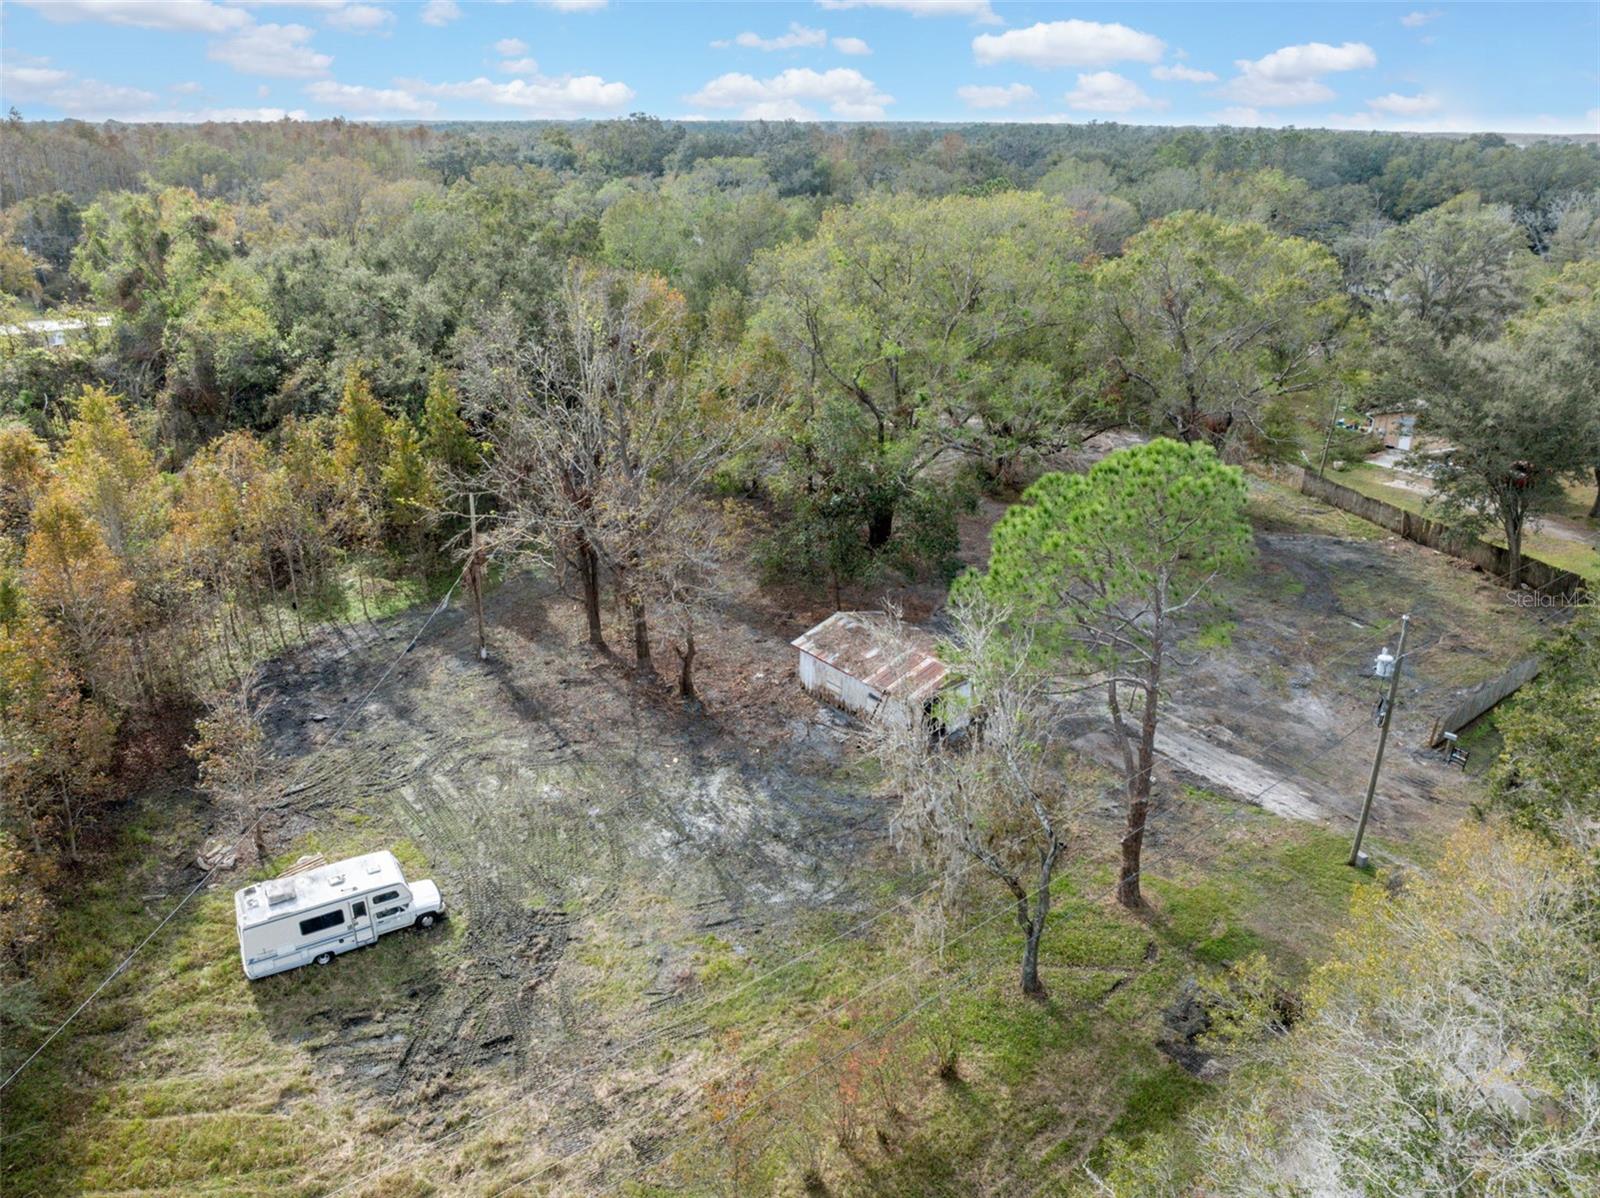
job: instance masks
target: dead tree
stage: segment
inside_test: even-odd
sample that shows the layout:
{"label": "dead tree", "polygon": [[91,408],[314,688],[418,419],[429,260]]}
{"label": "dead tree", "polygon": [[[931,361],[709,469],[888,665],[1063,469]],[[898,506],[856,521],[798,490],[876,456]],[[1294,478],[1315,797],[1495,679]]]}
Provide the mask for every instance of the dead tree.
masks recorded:
{"label": "dead tree", "polygon": [[653,674],[649,624],[651,608],[671,596],[661,580],[682,577],[682,570],[664,567],[682,527],[677,515],[705,488],[711,476],[747,439],[752,413],[691,383],[684,298],[656,277],[575,263],[548,315],[545,334],[535,342],[518,337],[507,314],[489,320],[464,355],[463,384],[474,415],[490,433],[492,449],[479,485],[499,497],[495,538],[504,544],[544,544],[573,565],[580,582],[591,644],[603,646],[601,583],[607,577],[632,630],[636,666],[641,674]]}
{"label": "dead tree", "polygon": [[1001,615],[978,601],[956,607],[955,662],[972,686],[972,701],[984,710],[983,734],[957,746],[931,736],[914,711],[907,720],[881,715],[873,730],[879,758],[900,802],[892,824],[896,844],[919,857],[942,878],[942,908],[951,909],[971,877],[989,877],[1011,895],[1024,944],[1019,980],[1024,994],[1041,1000],[1047,993],[1039,974],[1040,946],[1051,909],[1053,882],[1071,844],[1084,804],[1053,758],[1048,737],[1050,702],[1048,679],[1030,663],[1029,646],[1016,644]]}

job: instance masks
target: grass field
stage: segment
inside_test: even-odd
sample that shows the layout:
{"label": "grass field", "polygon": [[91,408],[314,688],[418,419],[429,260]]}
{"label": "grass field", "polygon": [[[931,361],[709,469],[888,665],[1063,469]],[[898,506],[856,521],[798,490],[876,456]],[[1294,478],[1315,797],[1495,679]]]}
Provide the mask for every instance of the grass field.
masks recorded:
{"label": "grass field", "polygon": [[[1104,853],[1088,852],[1061,881],[1041,966],[1052,996],[1042,1005],[1016,993],[1020,944],[1002,892],[978,890],[952,927],[943,953],[908,935],[902,919],[882,920],[870,935],[840,937],[845,919],[816,919],[779,954],[745,955],[714,935],[704,937],[681,999],[704,1017],[694,1035],[674,1041],[668,1055],[708,1104],[660,1145],[678,1154],[630,1179],[623,1167],[630,1121],[597,1131],[579,1169],[555,1169],[539,1180],[576,1194],[598,1180],[636,1181],[640,1192],[724,1192],[695,1178],[741,1178],[757,1192],[804,1192],[808,1169],[838,1194],[982,1193],[985,1177],[1067,1193],[1106,1134],[1132,1140],[1214,1094],[1159,1051],[1160,1013],[1183,978],[1261,950],[1292,980],[1319,955],[1351,889],[1369,879],[1343,866],[1344,838],[1195,791],[1183,796],[1150,849],[1152,915],[1137,920],[1105,901],[1113,870]],[[321,1012],[398,996],[452,972],[467,930],[459,918],[429,933],[402,932],[325,970],[303,970],[251,985],[239,971],[228,892],[207,892],[34,1070],[7,1104],[6,1192],[18,1194],[324,1194],[405,1148],[425,1145],[504,1098],[514,1079],[502,1078],[424,1117],[410,1094],[380,1100],[362,1078],[318,1064],[326,1039],[406,1036],[411,1029],[380,1014],[356,1024],[330,1025]],[[182,796],[150,796],[123,835],[131,887],[91,888],[71,911],[63,939],[78,950],[53,959],[39,981],[48,993],[75,994],[150,922],[138,890],[188,837]],[[503,1115],[487,1119],[419,1167],[385,1174],[355,1192],[489,1194],[550,1151],[535,1129]],[[292,851],[341,852],[361,839],[352,828],[299,842]],[[633,984],[608,969],[602,940],[588,962],[615,985]],[[936,1063],[941,1043],[956,1052],[956,1073],[942,1080]],[[409,870],[427,870],[413,846],[399,846]],[[920,1002],[918,1018],[894,1022]],[[736,1116],[712,1132],[708,1119]]]}
{"label": "grass field", "polygon": [[[894,852],[872,762],[849,744],[821,752],[814,706],[793,688],[785,639],[766,624],[726,624],[706,645],[707,717],[650,698],[624,673],[586,650],[573,606],[521,581],[491,596],[492,661],[479,663],[470,622],[456,609],[442,617],[344,736],[326,716],[363,695],[423,613],[371,632],[367,644],[292,655],[269,670],[271,747],[305,784],[272,820],[273,861],[234,872],[198,895],[4,1097],[3,1191],[9,1196],[350,1195],[647,1194],[1020,1195],[1085,1192],[1084,1164],[1226,1097],[1226,1077],[1201,1079],[1163,1052],[1164,1015],[1185,983],[1260,951],[1290,985],[1323,956],[1352,889],[1374,879],[1346,868],[1347,828],[1293,822],[1166,770],[1146,849],[1148,914],[1135,917],[1109,903],[1119,806],[1108,775],[1089,773],[1100,800],[1061,876],[1040,962],[1050,1001],[1026,1001],[1017,990],[1020,942],[1006,893],[974,885],[939,940],[908,900],[927,884]],[[1190,725],[1225,727],[1241,753],[1298,727],[1307,749],[1279,752],[1275,768],[1368,721],[1356,698],[1367,643],[1411,605],[1448,632],[1414,680],[1441,690],[1475,681],[1525,644],[1535,625],[1446,559],[1275,484],[1251,482],[1261,568],[1229,592],[1231,619],[1196,635],[1192,700],[1173,701]],[[400,932],[330,965],[248,984],[238,963],[230,891],[312,850],[331,857],[395,846],[411,875],[438,878],[453,917],[431,933]],[[107,849],[68,902],[52,948],[31,970],[39,1007],[29,1042],[92,987],[194,882],[193,852],[225,820],[177,777],[126,806]],[[1426,861],[1435,828],[1458,813],[1475,782],[1396,754],[1395,823],[1378,822],[1375,846],[1389,857]],[[1345,805],[1366,755],[1334,754],[1308,780]]]}
{"label": "grass field", "polygon": [[[1557,513],[1577,527],[1587,526],[1595,533],[1588,545],[1535,528],[1524,532],[1524,550],[1526,554],[1589,579],[1600,579],[1600,524],[1587,518],[1588,505],[1582,488],[1570,484],[1566,490],[1567,497]],[[1386,481],[1392,472],[1363,462],[1346,471],[1330,473],[1330,478],[1363,494],[1419,514],[1437,517],[1428,507],[1426,497]],[[1506,540],[1500,531],[1490,526],[1477,534],[1493,544],[1504,546]]]}

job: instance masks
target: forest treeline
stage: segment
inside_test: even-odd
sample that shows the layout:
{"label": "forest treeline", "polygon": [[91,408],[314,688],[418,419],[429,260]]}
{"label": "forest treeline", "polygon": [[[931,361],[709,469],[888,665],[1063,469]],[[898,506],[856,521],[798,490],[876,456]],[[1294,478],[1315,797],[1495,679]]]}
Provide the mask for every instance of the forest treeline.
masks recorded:
{"label": "forest treeline", "polygon": [[[1429,462],[1443,517],[1497,529],[1517,562],[1524,528],[1600,475],[1600,153],[1583,144],[1302,131],[1177,130],[1109,125],[836,126],[664,122],[644,117],[590,124],[382,126],[334,122],[185,126],[0,125],[0,297],[4,322],[77,321],[57,346],[25,328],[0,333],[0,978],[8,1043],[34,1006],[28,966],[50,950],[58,898],[87,876],[109,808],[188,747],[213,795],[261,801],[264,762],[249,682],[257,666],[333,622],[373,618],[454,584],[479,588],[492,564],[538,563],[570,586],[591,642],[620,650],[643,680],[669,659],[679,693],[695,698],[696,633],[741,573],[841,601],[889,577],[954,577],[958,516],[984,493],[1015,503],[998,527],[988,570],[955,588],[973,675],[986,689],[985,739],[971,754],[943,754],[918,730],[886,760],[907,828],[943,860],[995,860],[972,796],[1005,791],[1038,829],[1045,870],[1032,907],[1024,872],[995,874],[1022,901],[1023,991],[1035,994],[1052,869],[1069,845],[1070,796],[1039,752],[1055,717],[1040,660],[1111,672],[1128,706],[1128,818],[1117,897],[1135,908],[1163,672],[1165,588],[1248,566],[1243,461],[1321,466],[1368,451],[1360,414],[1407,411],[1451,451]],[[1370,1192],[1581,1193],[1600,1145],[1592,1053],[1594,756],[1596,625],[1575,621],[1544,679],[1506,712],[1494,798],[1520,828],[1462,831],[1429,877],[1358,903],[1352,930],[1292,1006],[1260,960],[1207,980],[1216,1033],[1252,1079],[1216,1117],[1096,1155],[1107,1192],[1180,1193],[1198,1175],[1226,1193],[1264,1193],[1286,1177],[1313,1191],[1378,1161]],[[1037,476],[1061,453],[1113,428],[1162,437],[1081,474]],[[1463,1087],[1511,1063],[1515,1084]],[[1016,643],[980,662],[984,637]]]}
{"label": "forest treeline", "polygon": [[0,344],[0,671],[5,775],[0,904],[42,915],[6,921],[14,960],[41,934],[50,890],[79,857],[98,811],[124,790],[153,728],[187,721],[321,621],[377,611],[463,569],[467,510],[479,512],[485,553],[544,561],[574,583],[594,642],[620,634],[644,674],[670,642],[680,690],[693,695],[694,630],[730,562],[833,596],[889,575],[952,574],[958,514],[983,491],[1014,495],[1049,456],[1118,426],[1209,445],[1226,458],[1316,463],[1361,448],[1336,417],[1378,407],[1418,411],[1459,449],[1438,475],[1453,518],[1496,524],[1517,551],[1524,523],[1600,462],[1600,153],[1592,146],[1321,132],[980,125],[957,128],[668,123],[643,117],[605,123],[411,127],[315,122],[187,127],[6,123],[0,129],[0,280],[7,323],[79,315],[88,323],[58,347],[18,332]]}

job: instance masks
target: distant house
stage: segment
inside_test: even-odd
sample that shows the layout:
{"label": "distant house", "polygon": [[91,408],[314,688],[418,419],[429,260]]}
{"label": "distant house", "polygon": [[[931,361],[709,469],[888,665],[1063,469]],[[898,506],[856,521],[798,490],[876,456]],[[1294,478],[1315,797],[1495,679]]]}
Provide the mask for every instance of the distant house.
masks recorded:
{"label": "distant house", "polygon": [[1421,416],[1418,412],[1394,412],[1371,413],[1364,431],[1380,440],[1385,447],[1399,452],[1433,456],[1447,453],[1453,448],[1449,443],[1419,428]]}
{"label": "distant house", "polygon": [[111,317],[103,316],[90,321],[79,319],[44,319],[27,321],[17,324],[0,326],[0,336],[32,345],[43,345],[54,348],[60,347],[92,327],[108,327],[111,323]]}
{"label": "distant house", "polygon": [[[886,614],[871,612],[838,612],[791,642],[798,651],[797,671],[803,688],[825,701],[868,718],[888,717],[900,721],[932,718],[935,702],[948,694],[971,700],[971,683],[956,678],[937,654],[934,638],[919,630],[894,626]],[[948,703],[940,714],[946,730],[955,731],[967,724],[969,702]]]}
{"label": "distant house", "polygon": [[1369,432],[1382,440],[1385,447],[1407,452],[1413,449],[1416,439],[1417,414],[1413,413],[1395,412],[1375,413],[1370,416]]}

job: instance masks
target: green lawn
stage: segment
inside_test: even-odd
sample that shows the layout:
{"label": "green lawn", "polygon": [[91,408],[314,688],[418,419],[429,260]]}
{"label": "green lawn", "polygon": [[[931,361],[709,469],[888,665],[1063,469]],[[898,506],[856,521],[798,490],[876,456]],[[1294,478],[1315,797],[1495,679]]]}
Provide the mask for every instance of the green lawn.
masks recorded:
{"label": "green lawn", "polygon": [[[1291,986],[1323,955],[1354,888],[1372,879],[1345,866],[1346,838],[1195,791],[1185,797],[1184,820],[1204,827],[1220,822],[1210,841],[1173,832],[1180,845],[1150,850],[1149,915],[1135,918],[1106,900],[1114,867],[1098,850],[1060,881],[1040,966],[1051,996],[1044,1004],[1021,997],[1016,980],[1021,942],[996,888],[980,888],[941,965],[916,966],[923,949],[893,932],[881,941],[848,941],[753,988],[739,989],[764,963],[750,962],[717,977],[712,996],[724,988],[738,1000],[699,1050],[710,1062],[739,1059],[823,1014],[827,1017],[769,1059],[752,1093],[730,1092],[711,1111],[732,1121],[635,1192],[715,1194],[705,1177],[743,1177],[747,1192],[796,1194],[813,1193],[905,1196],[971,1192],[1002,1177],[1015,1193],[1076,1194],[1084,1188],[1081,1164],[1102,1152],[1108,1135],[1131,1143],[1216,1097],[1216,1090],[1175,1065],[1155,1044],[1163,1035],[1161,1014],[1183,981],[1260,951]],[[762,1104],[761,1095],[836,1055],[841,1066],[797,1082]],[[851,1002],[865,982],[905,969],[906,980]],[[949,990],[909,1025],[893,1026],[899,1016],[945,986]],[[937,1064],[941,1044],[957,1052],[957,1075],[941,1078]]]}
{"label": "green lawn", "polygon": [[[1547,531],[1530,531],[1524,533],[1524,553],[1558,567],[1591,579],[1600,579],[1600,556],[1594,545],[1600,545],[1600,524],[1586,518],[1588,504],[1580,488],[1568,487],[1568,498],[1558,512],[1595,530],[1595,544],[1587,547],[1571,540],[1550,535]],[[1385,481],[1392,472],[1363,462],[1343,472],[1329,472],[1328,478],[1370,497],[1382,500],[1412,512],[1437,518],[1436,513],[1428,509],[1425,496]],[[1504,536],[1493,528],[1486,528],[1478,534],[1491,543],[1504,546]]]}
{"label": "green lawn", "polygon": [[[686,1000],[703,1012],[701,1030],[623,1068],[676,1078],[713,1113],[739,1112],[723,1132],[677,1128],[662,1146],[689,1148],[631,1190],[722,1193],[706,1176],[745,1177],[750,1192],[802,1193],[808,1167],[835,1194],[918,1195],[995,1176],[1065,1194],[1107,1134],[1134,1141],[1213,1095],[1159,1051],[1160,1013],[1184,978],[1261,950],[1292,980],[1319,956],[1361,876],[1343,867],[1344,838],[1194,791],[1172,815],[1172,842],[1149,849],[1151,915],[1137,919],[1107,902],[1115,835],[1099,826],[1088,852],[1061,878],[1041,968],[1052,995],[1043,1005],[1018,994],[1019,939],[1003,891],[980,886],[954,926],[942,962],[898,914],[878,921],[867,935],[840,935],[859,915],[819,920],[779,956],[738,956],[713,934],[703,940]],[[353,1099],[360,1086],[319,1066],[316,1050],[331,1032],[300,1035],[300,1017],[450,975],[464,928],[458,920],[426,935],[401,933],[336,966],[247,984],[239,967],[231,915],[231,884],[203,893],[6,1096],[4,1189],[19,1195],[317,1194],[360,1174],[413,1140],[405,1110]],[[44,994],[58,1003],[83,992],[166,906],[141,900],[165,863],[191,848],[200,809],[177,794],[151,797],[125,828],[116,884],[92,884],[64,911],[58,949],[37,973]],[[540,1129],[504,1116],[485,1120],[423,1167],[385,1176],[366,1194],[490,1193],[548,1148]],[[605,986],[640,987],[622,945],[599,938],[581,948],[585,975]],[[505,1078],[486,1078],[483,1091],[450,1100],[448,1120],[467,1120],[506,1094]],[[311,849],[337,854],[358,846],[353,825],[301,843],[274,866]],[[956,1075],[941,1080],[934,1061],[941,1043],[957,1053]],[[623,1134],[657,1130],[620,1123],[612,1160],[634,1160]],[[408,868],[427,868],[405,844]]]}

